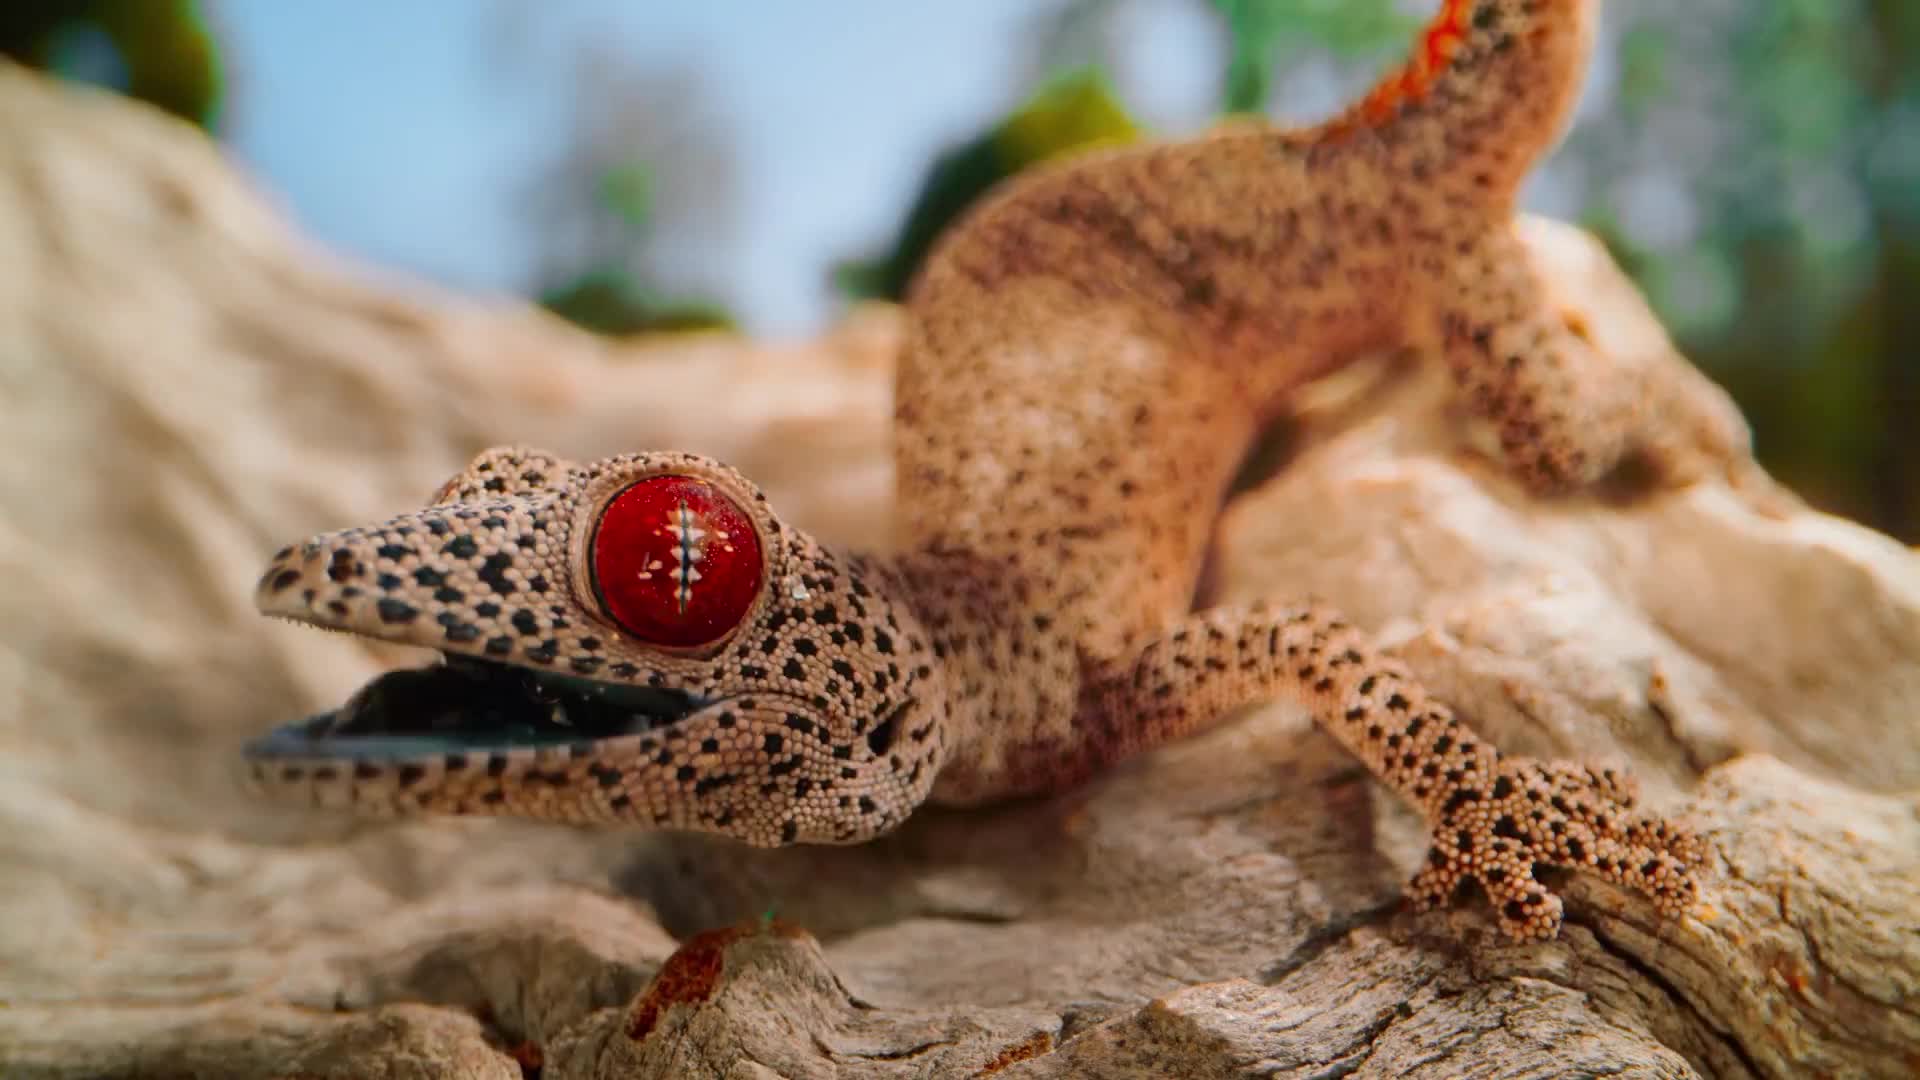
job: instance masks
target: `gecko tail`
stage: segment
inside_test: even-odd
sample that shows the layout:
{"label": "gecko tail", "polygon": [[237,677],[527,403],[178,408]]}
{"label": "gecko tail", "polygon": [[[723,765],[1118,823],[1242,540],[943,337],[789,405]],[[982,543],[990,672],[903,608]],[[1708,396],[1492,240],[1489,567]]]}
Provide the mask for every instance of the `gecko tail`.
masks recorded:
{"label": "gecko tail", "polygon": [[1321,127],[1321,139],[1336,144],[1369,133],[1393,155],[1425,158],[1407,163],[1403,175],[1428,176],[1437,182],[1464,181],[1467,189],[1501,204],[1511,200],[1531,166],[1558,142],[1583,84],[1600,0],[1442,0],[1439,11],[1424,29],[1409,58],[1359,101]]}

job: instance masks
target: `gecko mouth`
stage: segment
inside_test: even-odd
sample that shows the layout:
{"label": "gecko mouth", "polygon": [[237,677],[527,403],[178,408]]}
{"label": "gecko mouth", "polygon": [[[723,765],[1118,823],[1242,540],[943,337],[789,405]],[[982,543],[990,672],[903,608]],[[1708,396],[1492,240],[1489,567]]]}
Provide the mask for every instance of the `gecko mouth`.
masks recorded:
{"label": "gecko mouth", "polygon": [[711,703],[692,693],[606,682],[522,668],[474,657],[444,656],[443,662],[423,668],[392,671],[372,680],[341,707],[276,729],[245,746],[251,759],[303,759],[398,760],[441,754],[573,744],[644,732],[675,723]]}

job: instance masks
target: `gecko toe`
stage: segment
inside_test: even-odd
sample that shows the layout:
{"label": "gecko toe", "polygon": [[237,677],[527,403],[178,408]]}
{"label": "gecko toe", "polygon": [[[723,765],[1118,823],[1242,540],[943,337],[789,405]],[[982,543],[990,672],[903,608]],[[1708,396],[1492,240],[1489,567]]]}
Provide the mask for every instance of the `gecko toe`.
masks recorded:
{"label": "gecko toe", "polygon": [[1460,801],[1433,823],[1434,845],[1428,864],[1409,884],[1410,895],[1422,908],[1441,902],[1461,880],[1476,880],[1493,904],[1504,931],[1519,939],[1547,939],[1558,933],[1563,903],[1540,879],[1540,871],[1553,866],[1593,875],[1647,896],[1661,915],[1674,918],[1685,912],[1699,893],[1695,868],[1705,860],[1705,845],[1693,832],[1663,818],[1634,812],[1635,786],[1630,777],[1609,769],[1526,759],[1502,759],[1495,767],[1494,797]]}

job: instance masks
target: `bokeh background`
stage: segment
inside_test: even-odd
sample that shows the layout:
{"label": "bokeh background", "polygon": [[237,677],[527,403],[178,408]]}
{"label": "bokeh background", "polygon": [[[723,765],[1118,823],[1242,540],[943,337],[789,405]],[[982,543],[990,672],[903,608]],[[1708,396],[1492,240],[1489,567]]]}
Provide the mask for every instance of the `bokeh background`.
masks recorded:
{"label": "bokeh background", "polygon": [[[1008,0],[665,4],[610,0],[329,0],[9,0],[0,6],[0,51],[28,64],[144,99],[205,128],[315,237],[367,263],[465,290],[530,297],[604,334],[681,333],[728,325],[761,335],[806,335],[857,298],[895,295],[940,227],[995,180],[1041,159],[1095,142],[1194,132],[1235,111],[1306,123],[1326,115],[1399,56],[1435,0]],[[1818,504],[1915,541],[1920,529],[1920,2],[1907,0],[1605,0],[1600,48],[1571,137],[1527,188],[1528,207],[1593,228],[1640,283],[1685,350],[1741,399],[1769,468]]]}

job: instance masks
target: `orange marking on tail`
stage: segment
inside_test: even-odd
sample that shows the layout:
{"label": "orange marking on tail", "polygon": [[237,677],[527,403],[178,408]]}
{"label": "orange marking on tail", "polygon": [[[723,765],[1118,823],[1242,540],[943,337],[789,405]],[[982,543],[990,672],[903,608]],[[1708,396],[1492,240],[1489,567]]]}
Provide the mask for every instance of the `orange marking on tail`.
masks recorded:
{"label": "orange marking on tail", "polygon": [[1360,123],[1377,126],[1390,121],[1404,105],[1424,97],[1445,70],[1467,35],[1467,23],[1475,0],[1445,0],[1441,9],[1427,26],[1406,64],[1399,70],[1383,78],[1329,134],[1336,136],[1348,134]]}

